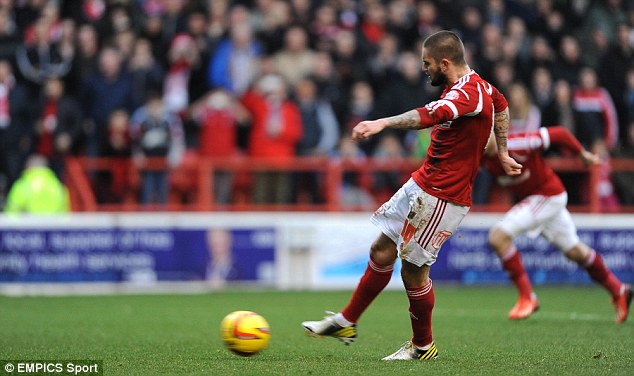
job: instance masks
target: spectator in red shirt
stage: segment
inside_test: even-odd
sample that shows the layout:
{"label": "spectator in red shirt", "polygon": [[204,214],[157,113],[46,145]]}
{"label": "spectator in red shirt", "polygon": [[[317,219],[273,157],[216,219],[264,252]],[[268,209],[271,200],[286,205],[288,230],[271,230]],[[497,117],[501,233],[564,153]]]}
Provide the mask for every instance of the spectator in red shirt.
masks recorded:
{"label": "spectator in red shirt", "polygon": [[[244,115],[244,110],[231,94],[222,89],[217,89],[210,92],[190,108],[192,117],[200,127],[198,152],[201,157],[232,157],[240,154],[238,143],[238,132],[237,127],[241,124],[240,120]],[[233,174],[226,170],[214,171],[214,196],[215,202],[223,204],[229,203],[231,199],[233,180]]]}
{"label": "spectator in red shirt", "polygon": [[[282,160],[294,157],[297,144],[302,136],[302,121],[299,109],[295,103],[288,98],[286,82],[279,75],[269,74],[258,80],[254,88],[246,93],[242,98],[242,103],[250,113],[252,125],[248,146],[249,155],[253,157]],[[257,174],[254,190],[254,198],[257,203],[271,202],[280,203],[288,203],[292,194],[291,187],[290,174],[285,172],[263,172]]]}

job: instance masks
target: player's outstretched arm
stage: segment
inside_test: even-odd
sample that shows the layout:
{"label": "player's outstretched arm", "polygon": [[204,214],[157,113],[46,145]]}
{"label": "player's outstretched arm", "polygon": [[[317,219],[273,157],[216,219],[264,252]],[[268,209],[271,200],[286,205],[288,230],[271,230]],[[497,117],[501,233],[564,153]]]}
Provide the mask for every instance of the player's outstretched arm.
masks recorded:
{"label": "player's outstretched arm", "polygon": [[509,123],[509,110],[507,106],[505,110],[495,113],[494,118],[494,130],[497,148],[498,157],[504,170],[507,175],[512,176],[518,175],[521,173],[522,165],[516,162],[513,158],[509,156],[508,151],[507,139]]}
{"label": "player's outstretched arm", "polygon": [[560,146],[578,154],[580,159],[586,167],[601,163],[601,157],[585,149],[573,134],[563,126],[559,125],[555,125],[547,128],[541,128],[539,132],[547,132],[551,144]]}
{"label": "player's outstretched arm", "polygon": [[377,119],[378,120],[368,120],[360,122],[352,129],[352,138],[355,140],[365,140],[387,128],[394,129],[419,129],[421,124],[420,116],[417,110],[412,110],[402,114],[390,117]]}
{"label": "player's outstretched arm", "polygon": [[601,163],[601,158],[597,155],[591,152],[584,149],[580,152],[579,157],[582,161],[585,166],[587,167]]}

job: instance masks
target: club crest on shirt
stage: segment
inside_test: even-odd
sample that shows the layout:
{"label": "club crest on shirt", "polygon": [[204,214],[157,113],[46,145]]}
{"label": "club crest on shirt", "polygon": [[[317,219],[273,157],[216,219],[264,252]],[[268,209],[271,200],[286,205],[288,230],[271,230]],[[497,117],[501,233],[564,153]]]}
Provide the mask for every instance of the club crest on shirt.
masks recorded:
{"label": "club crest on shirt", "polygon": [[440,249],[440,248],[445,241],[452,235],[452,232],[445,230],[443,230],[435,234],[431,241],[431,246],[436,250]]}

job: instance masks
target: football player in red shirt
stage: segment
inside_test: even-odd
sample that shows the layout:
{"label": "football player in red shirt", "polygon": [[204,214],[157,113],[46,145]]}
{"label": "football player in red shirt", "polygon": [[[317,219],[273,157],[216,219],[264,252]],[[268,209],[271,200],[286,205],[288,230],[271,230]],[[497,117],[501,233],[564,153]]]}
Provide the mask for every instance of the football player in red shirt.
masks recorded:
{"label": "football player in red shirt", "polygon": [[410,304],[409,310],[413,335],[411,340],[383,360],[427,360],[437,358],[438,352],[432,338],[432,312],[434,305],[434,291],[428,271],[435,261],[441,246],[456,230],[471,205],[471,191],[481,158],[495,120],[495,133],[500,163],[508,174],[515,175],[521,172],[521,166],[508,155],[506,144],[509,114],[507,102],[502,94],[470,68],[464,58],[464,47],[461,40],[453,32],[441,31],[426,38],[422,50],[423,72],[427,74],[433,86],[446,85],[440,99],[421,107],[396,116],[359,122],[353,129],[352,136],[354,140],[364,140],[386,129],[418,129],[432,127],[430,146],[424,163],[396,193],[372,215],[371,221],[382,231],[371,247],[369,263],[347,306],[339,313],[327,315],[322,321],[306,321],[301,324],[311,334],[338,338],[348,344],[356,339],[356,323],[364,311],[389,282],[397,257],[402,260],[402,278]]}
{"label": "football player in red shirt", "polygon": [[560,179],[542,157],[541,152],[553,145],[565,148],[577,154],[586,166],[599,163],[599,157],[583,148],[577,139],[565,128],[561,126],[541,128],[537,132],[512,134],[508,136],[508,149],[510,156],[523,163],[522,174],[507,177],[503,168],[497,160],[495,142],[490,140],[483,159],[483,163],[500,185],[508,189],[519,200],[489,232],[489,243],[500,259],[504,268],[519,291],[519,300],[509,313],[509,318],[514,320],[527,318],[539,308],[538,301],[522,263],[519,252],[513,243],[513,239],[523,233],[541,234],[561,251],[566,257],[585,269],[592,280],[606,288],[611,295],[616,311],[616,323],[623,323],[627,318],[632,296],[631,288],[617,279],[614,275],[604,264],[600,255],[580,240],[570,214],[566,208],[567,200],[567,193]]}

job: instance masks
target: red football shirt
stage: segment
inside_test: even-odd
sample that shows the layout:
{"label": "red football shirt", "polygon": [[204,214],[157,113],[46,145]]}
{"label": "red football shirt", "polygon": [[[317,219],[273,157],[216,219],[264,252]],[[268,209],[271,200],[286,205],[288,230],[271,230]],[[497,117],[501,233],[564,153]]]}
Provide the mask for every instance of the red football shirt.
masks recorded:
{"label": "red football shirt", "polygon": [[563,127],[552,127],[548,128],[540,128],[538,132],[511,134],[508,139],[508,148],[510,156],[523,165],[521,174],[517,176],[506,176],[497,156],[485,156],[483,163],[490,172],[496,179],[498,184],[510,190],[517,199],[522,199],[530,195],[536,195],[553,196],[564,192],[565,188],[560,179],[542,157],[541,151],[548,149],[551,145],[559,145],[578,153],[582,152],[582,147],[572,134]]}
{"label": "red football shirt", "polygon": [[[508,104],[503,95],[493,86],[484,80],[476,72],[472,71],[451,85],[447,86],[441,95],[441,99],[430,103],[423,107],[417,109],[421,117],[421,128],[434,127],[431,133],[431,143],[428,149],[426,158],[422,166],[412,174],[413,179],[423,190],[434,196],[460,205],[471,206],[472,186],[493,125],[493,113],[505,110]],[[434,115],[428,115],[433,109]]]}

